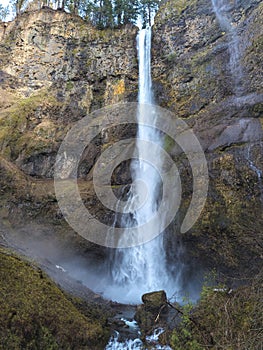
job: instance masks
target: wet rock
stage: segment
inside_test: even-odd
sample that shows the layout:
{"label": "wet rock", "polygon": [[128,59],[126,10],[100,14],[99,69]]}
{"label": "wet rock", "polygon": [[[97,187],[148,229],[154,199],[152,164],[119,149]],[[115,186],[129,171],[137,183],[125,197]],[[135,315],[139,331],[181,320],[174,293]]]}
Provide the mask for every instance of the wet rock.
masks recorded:
{"label": "wet rock", "polygon": [[161,290],[162,291],[158,291],[144,294],[142,297],[143,304],[138,306],[136,311],[135,318],[139,325],[143,335],[147,334],[155,327],[161,324],[165,321],[167,313],[167,299],[165,291]]}
{"label": "wet rock", "polygon": [[249,142],[254,142],[262,140],[263,133],[259,119],[241,119],[233,124],[226,127],[220,135],[215,141],[209,148],[209,150],[213,150],[219,147],[228,147],[233,144]]}
{"label": "wet rock", "polygon": [[[182,2],[172,0],[164,3],[156,17],[153,32],[152,75],[157,101],[162,106],[174,111],[175,118],[184,118],[199,139],[205,153],[209,170],[209,188],[206,205],[200,217],[192,229],[182,237],[186,249],[191,256],[203,262],[205,266],[215,267],[233,277],[251,275],[251,265],[255,272],[259,271],[261,263],[260,244],[255,244],[255,240],[261,242],[260,234],[263,223],[262,210],[263,189],[261,176],[263,169],[263,134],[262,130],[263,120],[263,98],[262,91],[263,71],[260,63],[263,41],[263,10],[262,1],[252,0],[236,2],[229,10],[228,16],[232,21],[229,25],[236,34],[236,39],[228,30],[221,27],[210,0],[194,0]],[[192,195],[189,191],[189,176],[190,170],[172,146],[170,152],[179,164],[179,170],[183,188],[183,198],[179,216],[184,218]],[[233,60],[240,73],[239,80],[233,72]],[[237,44],[236,57],[233,57],[232,47],[235,39]]]}
{"label": "wet rock", "polygon": [[151,311],[157,311],[166,304],[167,300],[167,297],[165,291],[161,290],[162,291],[158,291],[144,294],[142,297],[142,299],[145,309]]}

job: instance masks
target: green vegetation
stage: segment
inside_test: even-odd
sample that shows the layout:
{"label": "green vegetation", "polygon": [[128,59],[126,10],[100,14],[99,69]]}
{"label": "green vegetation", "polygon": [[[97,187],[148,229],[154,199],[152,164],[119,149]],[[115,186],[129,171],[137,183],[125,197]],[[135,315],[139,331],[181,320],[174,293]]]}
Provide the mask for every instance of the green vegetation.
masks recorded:
{"label": "green vegetation", "polygon": [[[64,9],[73,14],[80,16],[100,29],[109,28],[113,28],[128,24],[135,24],[140,15],[144,25],[151,23],[154,14],[157,10],[162,0],[80,0],[61,0],[57,2],[50,0],[44,0],[43,5],[51,7],[55,5],[59,8]],[[39,3],[35,0],[31,1],[21,0],[15,0],[14,6],[18,15],[21,13],[21,9],[26,5],[28,10],[35,9],[39,9]]]}
{"label": "green vegetation", "polygon": [[166,57],[167,62],[170,63],[175,63],[177,60],[177,54],[174,50],[173,52],[169,53]]}
{"label": "green vegetation", "polygon": [[[131,23],[135,24],[139,16],[143,16],[142,17],[144,24],[150,23],[154,12],[158,9],[161,0],[84,0],[82,3],[78,2],[77,7],[72,4],[68,6],[69,10],[72,8],[76,9],[72,12],[79,14],[83,17],[90,21],[99,28],[111,28]],[[73,4],[77,2],[76,0],[73,0]]]}
{"label": "green vegetation", "polygon": [[146,25],[149,23],[151,24],[152,22],[152,16],[157,10],[160,4],[160,1],[158,0],[141,0],[141,13],[143,21],[143,24]]}
{"label": "green vegetation", "polygon": [[8,7],[4,7],[1,3],[0,5],[0,21],[4,21],[9,14],[9,9]]}
{"label": "green vegetation", "polygon": [[174,349],[179,350],[201,350],[203,349],[196,339],[195,338],[193,334],[193,327],[195,324],[191,316],[192,310],[193,310],[193,306],[191,303],[187,303],[182,309],[182,315],[180,324],[178,328],[179,329],[174,330],[171,336],[171,344]]}
{"label": "green vegetation", "polygon": [[67,91],[71,91],[74,87],[74,83],[71,81],[67,81],[66,85],[66,89]]}
{"label": "green vegetation", "polygon": [[38,150],[46,146],[47,141],[43,138],[37,137],[30,132],[27,132],[29,120],[32,128],[32,122],[35,118],[35,111],[41,108],[45,109],[58,104],[57,100],[44,89],[29,97],[20,99],[12,106],[3,110],[0,115],[0,149],[1,153],[11,158],[17,157],[22,150],[29,145],[32,150],[36,147]]}
{"label": "green vegetation", "polygon": [[173,19],[171,20],[176,20],[181,17],[182,12],[189,8],[194,9],[197,4],[197,0],[168,0],[164,2],[162,7],[157,15],[157,17],[162,18],[162,21],[165,22],[168,20]]}
{"label": "green vegetation", "polygon": [[252,281],[251,285],[242,287],[235,290],[228,290],[224,286],[214,287],[204,286],[200,301],[196,307],[190,304],[185,305],[182,310],[182,315],[180,324],[172,333],[170,340],[173,349],[178,350],[226,349],[229,350],[258,350],[262,349],[263,331],[263,309],[262,298],[263,277],[261,273]]}
{"label": "green vegetation", "polygon": [[168,135],[166,133],[164,140],[164,147],[165,151],[169,153],[173,148],[175,146],[175,142],[174,139],[173,139]]}
{"label": "green vegetation", "polygon": [[[102,348],[108,336],[107,330],[103,330],[103,324],[105,327],[105,319],[103,320],[104,324],[98,318],[98,313],[96,309],[96,317],[94,317],[94,312],[88,309],[88,305],[83,305],[79,300],[75,300],[74,305],[42,271],[31,263],[23,261],[20,257],[12,255],[9,251],[0,248],[0,301],[1,305],[0,312],[0,349],[33,349],[50,350],[61,349],[65,350],[74,349],[98,349]],[[92,320],[88,317],[91,316]]]}

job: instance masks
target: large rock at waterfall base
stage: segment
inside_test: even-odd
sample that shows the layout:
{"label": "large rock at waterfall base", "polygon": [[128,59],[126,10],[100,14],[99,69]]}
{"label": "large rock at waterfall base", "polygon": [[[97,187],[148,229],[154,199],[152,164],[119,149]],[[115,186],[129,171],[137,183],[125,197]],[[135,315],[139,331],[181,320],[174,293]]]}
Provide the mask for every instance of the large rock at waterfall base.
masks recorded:
{"label": "large rock at waterfall base", "polygon": [[162,291],[157,291],[144,294],[142,297],[143,304],[138,306],[135,316],[135,320],[137,321],[140,326],[143,335],[145,335],[158,325],[160,325],[165,321],[167,310],[167,297],[165,291],[161,290]]}
{"label": "large rock at waterfall base", "polygon": [[146,309],[150,311],[157,311],[165,305],[166,305],[167,299],[167,297],[165,291],[161,290],[162,291],[159,291],[147,293],[142,296],[142,300]]}

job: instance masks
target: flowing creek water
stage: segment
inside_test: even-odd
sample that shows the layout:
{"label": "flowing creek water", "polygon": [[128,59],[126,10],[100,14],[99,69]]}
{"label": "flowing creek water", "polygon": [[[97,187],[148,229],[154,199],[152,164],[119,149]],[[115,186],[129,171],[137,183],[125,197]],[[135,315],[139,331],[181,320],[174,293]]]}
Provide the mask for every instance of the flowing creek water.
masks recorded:
{"label": "flowing creek water", "polygon": [[[133,339],[120,340],[120,336],[118,332],[115,332],[115,333],[111,338],[105,349],[106,350],[140,350],[147,349],[147,344],[149,345],[150,349],[155,350],[171,350],[171,347],[167,345],[162,345],[158,344],[158,340],[159,336],[165,331],[161,328],[156,328],[152,335],[146,337],[146,344],[145,344],[141,341],[139,337]],[[136,323],[132,326],[136,328]],[[140,334],[139,330],[137,330],[139,336]]]}

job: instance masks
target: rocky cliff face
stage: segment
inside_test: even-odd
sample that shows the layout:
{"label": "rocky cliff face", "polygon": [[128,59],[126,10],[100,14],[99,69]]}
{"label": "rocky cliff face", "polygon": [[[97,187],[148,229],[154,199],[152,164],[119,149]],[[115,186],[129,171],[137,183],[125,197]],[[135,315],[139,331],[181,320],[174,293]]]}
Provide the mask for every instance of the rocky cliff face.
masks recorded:
{"label": "rocky cliff face", "polygon": [[[189,1],[170,0],[165,2],[157,15],[153,33],[153,78],[157,101],[160,105],[173,111],[175,117],[182,117],[193,129],[205,151],[209,167],[210,187],[206,206],[198,222],[182,239],[188,247],[189,254],[206,265],[219,267],[223,271],[257,270],[262,257],[262,244],[260,237],[262,226],[263,185],[262,128],[263,114],[262,67],[260,63],[262,51],[262,4],[258,0],[241,1],[229,10],[231,27],[222,28],[209,0]],[[136,101],[138,72],[136,54],[136,27],[130,27],[106,31],[97,31],[79,18],[60,11],[44,9],[38,12],[25,13],[10,24],[0,24],[0,137],[2,188],[1,216],[14,222],[21,213],[31,220],[47,215],[50,225],[56,224],[56,230],[66,232],[61,215],[56,205],[52,182],[45,181],[53,176],[53,166],[59,145],[74,122],[82,118],[88,112],[119,101]],[[116,139],[129,134],[132,130],[124,128],[92,144],[88,150],[83,174],[91,171],[95,160],[101,152]],[[184,216],[191,196],[191,170],[185,159],[180,156],[177,160],[185,193],[179,218]],[[230,47],[238,36],[237,55],[238,68],[233,63],[233,52]],[[172,156],[176,154],[173,144],[166,144]],[[98,202],[90,200],[90,206],[96,207]]]}
{"label": "rocky cliff face", "polygon": [[73,16],[60,11],[54,11],[50,9],[44,9],[39,12],[33,12],[25,13],[11,23],[1,25],[0,35],[1,39],[0,75],[1,79],[0,123],[1,127],[0,142],[2,153],[9,159],[16,163],[25,173],[34,176],[52,177],[54,158],[59,144],[74,121],[78,120],[91,111],[109,104],[136,99],[137,79],[136,44],[135,40],[137,28],[128,26],[119,30],[98,31],[78,17]]}
{"label": "rocky cliff face", "polygon": [[[191,126],[205,150],[209,168],[210,182],[209,194],[206,206],[200,219],[193,229],[189,239],[196,242],[195,253],[198,251],[206,260],[222,267],[246,267],[250,270],[259,263],[262,252],[262,243],[259,238],[262,231],[262,195],[263,191],[262,180],[262,170],[263,158],[262,154],[263,88],[262,83],[263,73],[259,58],[262,54],[262,17],[263,7],[261,1],[240,1],[228,4],[228,12],[213,7],[213,2],[208,0],[186,1],[170,0],[165,3],[157,15],[155,22],[153,44],[154,49],[153,72],[156,94],[159,104],[173,110],[176,117],[181,117]],[[184,180],[187,189],[189,184]]]}
{"label": "rocky cliff face", "polygon": [[[11,23],[0,23],[0,179],[1,195],[0,202],[1,244],[2,238],[18,248],[25,254],[37,257],[39,263],[42,259],[58,257],[60,252],[68,252],[69,247],[73,248],[73,255],[86,253],[89,248],[99,257],[103,252],[79,237],[74,232],[66,223],[57,205],[54,190],[53,178],[55,158],[59,147],[67,132],[75,122],[100,107],[122,101],[135,101],[137,94],[137,82],[138,78],[136,44],[137,27],[128,26],[121,29],[100,31],[95,29],[79,17],[46,8],[40,11],[24,13]],[[81,174],[85,176],[91,170],[105,143],[109,145],[116,139],[116,135],[107,136],[105,132],[88,147]],[[89,184],[83,186],[81,192],[85,193],[85,200],[97,211]],[[118,131],[118,135],[127,134],[125,128]],[[32,246],[33,241],[39,243],[37,251]],[[54,255],[55,247],[60,247]],[[52,260],[53,267],[57,264]],[[100,125],[103,120],[97,120]],[[45,249],[51,245],[52,249]]]}

